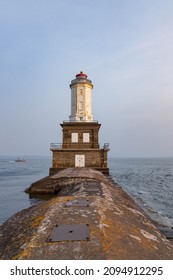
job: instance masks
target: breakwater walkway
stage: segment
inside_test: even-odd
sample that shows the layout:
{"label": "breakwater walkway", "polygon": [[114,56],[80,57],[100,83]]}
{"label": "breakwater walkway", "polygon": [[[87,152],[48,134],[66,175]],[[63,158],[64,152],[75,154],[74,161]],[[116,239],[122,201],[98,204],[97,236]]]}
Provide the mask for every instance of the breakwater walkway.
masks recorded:
{"label": "breakwater walkway", "polygon": [[0,227],[0,259],[61,259],[86,260],[111,259],[120,260],[127,259],[173,259],[173,244],[160,232],[156,226],[123,189],[109,178],[98,171],[87,168],[67,168],[50,177],[47,177],[31,185],[27,192],[31,194],[42,193],[52,193],[56,196],[50,200],[24,210],[19,212],[13,216]]}

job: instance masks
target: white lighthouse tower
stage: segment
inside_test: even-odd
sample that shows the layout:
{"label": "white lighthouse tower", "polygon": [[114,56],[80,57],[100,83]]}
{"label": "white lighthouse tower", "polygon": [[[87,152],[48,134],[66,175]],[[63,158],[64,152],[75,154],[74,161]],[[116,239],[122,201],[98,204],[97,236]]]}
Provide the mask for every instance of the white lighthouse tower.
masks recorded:
{"label": "white lighthouse tower", "polygon": [[92,92],[93,86],[91,81],[87,79],[87,75],[81,72],[76,75],[76,79],[72,80],[70,85],[71,93],[71,113],[69,117],[69,121],[64,121],[60,124],[62,128],[62,143],[52,143],[50,148],[53,154],[52,161],[52,166],[50,169],[50,175],[51,175],[63,169],[71,167],[83,168],[86,167],[96,169],[106,174],[109,174],[109,169],[107,163],[107,154],[109,150],[108,144],[104,144],[102,148],[100,148],[99,139],[99,131],[101,124],[93,120],[92,109]]}
{"label": "white lighthouse tower", "polygon": [[75,122],[73,121],[91,122],[93,121],[92,108],[92,90],[93,88],[92,81],[87,79],[87,75],[85,74],[81,71],[80,73],[76,75],[76,79],[72,80],[70,85],[71,91],[71,114],[69,117],[70,121]]}

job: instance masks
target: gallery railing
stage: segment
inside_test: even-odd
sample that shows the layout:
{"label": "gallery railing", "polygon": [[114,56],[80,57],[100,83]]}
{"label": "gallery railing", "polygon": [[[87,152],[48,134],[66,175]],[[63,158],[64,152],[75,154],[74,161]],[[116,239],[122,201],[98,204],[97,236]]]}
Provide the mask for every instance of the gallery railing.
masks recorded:
{"label": "gallery railing", "polygon": [[98,123],[98,121],[96,120],[90,120],[92,121],[86,120],[88,121],[84,120],[64,120],[63,123]]}
{"label": "gallery railing", "polygon": [[[50,144],[50,148],[51,150],[66,149],[91,149],[89,148],[94,149],[94,148],[98,149],[100,148],[99,144],[87,143],[64,143],[66,144],[58,143],[52,143]],[[109,143],[104,143],[103,148],[105,150],[109,150]]]}

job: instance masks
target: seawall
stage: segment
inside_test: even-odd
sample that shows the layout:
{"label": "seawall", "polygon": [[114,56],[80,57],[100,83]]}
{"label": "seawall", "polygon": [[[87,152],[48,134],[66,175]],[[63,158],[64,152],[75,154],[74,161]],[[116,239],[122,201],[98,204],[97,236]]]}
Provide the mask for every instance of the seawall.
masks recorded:
{"label": "seawall", "polygon": [[123,189],[109,178],[98,171],[87,168],[67,168],[52,176],[49,176],[37,182],[33,183],[27,191],[29,194],[50,193],[56,195],[51,200],[18,212],[2,225],[0,227],[0,259],[55,259],[59,260],[68,259],[80,260],[103,259],[127,260],[146,259],[173,259],[173,244],[159,231],[157,227],[144,212],[133,200]]}

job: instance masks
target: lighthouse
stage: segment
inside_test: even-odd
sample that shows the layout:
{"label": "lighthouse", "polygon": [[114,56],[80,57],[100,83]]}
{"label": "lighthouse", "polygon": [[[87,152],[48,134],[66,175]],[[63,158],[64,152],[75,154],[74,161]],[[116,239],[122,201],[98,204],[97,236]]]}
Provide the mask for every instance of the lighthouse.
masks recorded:
{"label": "lighthouse", "polygon": [[99,139],[99,130],[101,126],[98,122],[93,119],[92,110],[92,92],[93,86],[92,81],[88,79],[86,74],[81,71],[80,73],[76,75],[76,78],[72,80],[70,85],[71,93],[71,109],[68,121],[64,121],[60,124],[62,128],[62,143],[51,143],[50,149],[52,152],[52,166],[50,169],[50,175],[54,174],[59,171],[66,168],[73,167],[82,168],[87,167],[95,169],[101,171],[102,173],[109,174],[109,170],[107,160],[107,154],[109,150],[109,145],[110,144],[106,143],[100,148]]}
{"label": "lighthouse", "polygon": [[81,71],[80,73],[76,75],[76,79],[72,80],[70,85],[71,91],[71,114],[69,117],[71,122],[72,121],[86,121],[91,122],[93,121],[92,110],[92,92],[93,86],[91,80],[87,80],[87,75],[85,74]]}

